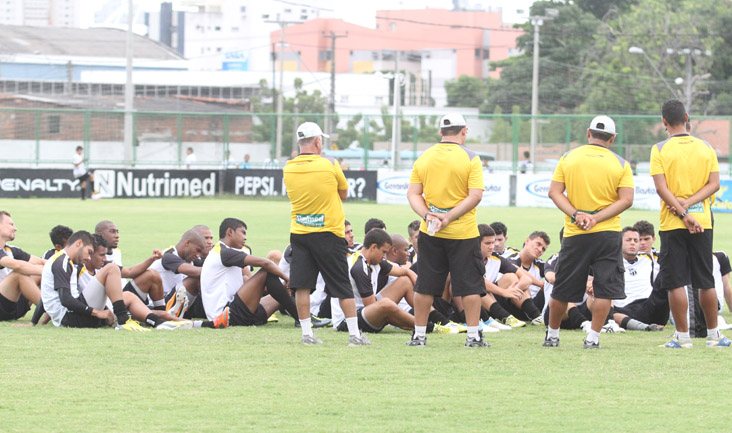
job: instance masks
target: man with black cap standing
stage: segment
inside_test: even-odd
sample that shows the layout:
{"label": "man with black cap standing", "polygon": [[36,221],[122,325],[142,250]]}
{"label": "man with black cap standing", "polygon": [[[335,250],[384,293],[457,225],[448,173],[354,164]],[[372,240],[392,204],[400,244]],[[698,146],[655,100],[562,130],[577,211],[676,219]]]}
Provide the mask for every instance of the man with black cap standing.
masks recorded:
{"label": "man with black cap standing", "polygon": [[579,303],[583,300],[588,275],[591,267],[593,272],[593,284],[592,325],[584,344],[584,349],[600,349],[599,338],[613,299],[625,299],[620,213],[633,204],[634,186],[630,164],[609,149],[616,137],[614,120],[606,116],[596,116],[587,131],[588,143],[564,154],[555,169],[548,194],[558,208],[565,213],[564,237],[556,268],[555,281],[549,304],[549,318],[548,329],[543,347],[557,347],[559,343],[559,328],[568,302]]}
{"label": "man with black cap standing", "polygon": [[434,297],[442,295],[448,274],[450,274],[453,296],[462,296],[467,326],[466,347],[489,347],[478,330],[481,304],[480,297],[485,295],[484,270],[475,208],[481,201],[484,188],[482,165],[478,155],[464,147],[468,128],[463,115],[452,113],[440,118],[441,141],[425,151],[414,163],[407,194],[411,208],[423,219],[418,239],[419,259],[419,275],[414,289],[415,331],[407,346],[425,346],[427,320]]}
{"label": "man with black cap standing", "polygon": [[323,342],[313,336],[310,314],[310,294],[315,290],[318,274],[322,274],[325,284],[325,291],[333,298],[339,299],[350,335],[348,345],[352,346],[369,345],[369,341],[359,330],[354,297],[348,273],[347,252],[345,237],[345,218],[342,202],[347,197],[348,183],[337,161],[330,157],[321,155],[323,143],[321,137],[328,137],[316,123],[306,122],[299,126],[296,133],[301,154],[287,162],[284,168],[284,181],[292,207],[291,213],[290,242],[292,249],[290,273],[290,288],[295,291],[296,302],[302,333],[302,344],[317,344]]}

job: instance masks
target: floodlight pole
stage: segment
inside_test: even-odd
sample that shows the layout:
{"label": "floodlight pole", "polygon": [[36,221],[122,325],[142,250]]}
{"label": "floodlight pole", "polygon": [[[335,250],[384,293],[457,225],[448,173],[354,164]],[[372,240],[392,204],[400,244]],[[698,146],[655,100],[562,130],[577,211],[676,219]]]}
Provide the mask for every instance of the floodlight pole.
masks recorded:
{"label": "floodlight pole", "polygon": [[[133,64],[133,0],[128,0],[128,27],[126,35],[126,71],[124,121],[124,149],[123,154],[126,161],[132,159],[133,152],[132,151],[134,143],[133,107],[134,93],[134,87],[132,78]],[[134,161],[131,162],[134,166]]]}
{"label": "floodlight pole", "polygon": [[391,160],[392,169],[397,170],[398,154],[398,144],[400,141],[401,131],[400,118],[399,114],[400,110],[401,88],[401,84],[399,68],[399,51],[395,51],[395,63],[394,86],[393,96],[394,98],[394,114],[392,128],[392,137]]}
{"label": "floodlight pole", "polygon": [[666,86],[673,96],[675,98],[679,97],[678,96],[671,86],[660,71],[653,62],[652,60],[647,54],[644,49],[639,47],[634,46],[629,48],[628,52],[632,54],[642,54]]}
{"label": "floodlight pole", "polygon": [[533,172],[536,172],[536,158],[537,132],[537,121],[539,97],[538,93],[539,75],[539,43],[540,37],[539,28],[543,25],[544,21],[553,19],[559,12],[555,9],[546,9],[547,16],[530,16],[531,23],[534,27],[533,52],[532,90],[531,115],[530,157]]}

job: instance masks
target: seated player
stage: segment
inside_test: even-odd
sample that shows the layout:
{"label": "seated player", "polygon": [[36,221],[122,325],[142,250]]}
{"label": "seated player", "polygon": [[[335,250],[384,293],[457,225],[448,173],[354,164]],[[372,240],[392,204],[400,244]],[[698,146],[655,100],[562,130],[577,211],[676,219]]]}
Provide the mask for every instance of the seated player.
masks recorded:
{"label": "seated player", "polygon": [[[151,270],[146,270],[137,277],[123,284],[123,290],[136,293],[146,304],[152,304],[154,310],[165,310],[165,301],[163,292],[162,281],[159,274],[155,271]],[[123,267],[122,252],[118,247],[119,243],[120,235],[118,228],[112,221],[105,220],[98,223],[95,227],[95,234],[101,235],[109,246],[107,257],[107,261]]]}
{"label": "seated player", "polygon": [[417,260],[418,248],[418,244],[417,240],[419,235],[419,229],[421,222],[420,220],[414,220],[407,226],[408,233],[409,247],[408,251],[409,253],[409,257],[408,262],[414,264]]}
{"label": "seated player", "polygon": [[66,226],[58,225],[53,228],[49,234],[52,243],[54,247],[46,251],[42,257],[44,260],[48,260],[51,257],[57,252],[64,248],[68,239],[73,233],[72,229]]}
{"label": "seated player", "polygon": [[351,223],[347,220],[345,220],[345,238],[347,245],[348,254],[350,255],[360,250],[361,244],[355,244],[354,241],[355,236],[353,230]]}
{"label": "seated player", "polygon": [[508,240],[507,231],[507,226],[501,222],[495,222],[490,224],[490,227],[495,231],[495,236],[494,249],[496,253],[505,257],[508,257],[514,254],[519,253],[519,250],[515,248],[505,245]]}
{"label": "seated player", "polygon": [[654,280],[660,269],[658,258],[659,253],[653,246],[656,240],[654,226],[649,221],[641,220],[634,224],[634,227],[639,234],[639,252],[648,254],[654,261]]}
{"label": "seated player", "polygon": [[[312,328],[332,327],[332,321],[330,317],[331,313],[330,298],[325,291],[325,282],[321,274],[318,274],[314,292],[311,293],[310,300],[311,322]],[[290,273],[290,266],[292,259],[292,248],[289,244],[285,249],[279,264],[280,269],[289,277]],[[299,323],[299,320],[296,320],[296,327]]]}
{"label": "seated player", "polygon": [[503,301],[502,304],[509,312],[513,312],[517,317],[529,319],[533,325],[543,325],[544,323],[541,311],[544,307],[545,295],[543,290],[544,286],[544,270],[545,262],[539,258],[543,255],[550,242],[550,238],[545,232],[539,231],[535,231],[525,240],[524,245],[520,252],[514,254],[506,258],[513,264],[527,272],[532,281],[528,288],[528,292],[533,302],[533,307],[525,302],[521,301],[521,314]]}
{"label": "seated player", "polygon": [[44,261],[37,257],[31,255],[19,248],[6,243],[14,240],[17,229],[9,213],[0,210],[0,321],[16,320],[23,317],[30,309],[31,304],[38,304],[40,297],[40,290],[35,279],[41,274]]}
{"label": "seated player", "polygon": [[[266,325],[268,317],[282,305],[291,317],[298,317],[295,304],[280,279],[289,284],[289,279],[276,264],[266,259],[246,254],[243,249],[247,238],[246,233],[247,227],[244,222],[235,218],[225,218],[219,228],[219,241],[209,253],[201,271],[201,296],[204,309],[210,321],[225,312],[229,316],[229,326]],[[249,266],[262,268],[245,281],[243,269]],[[265,290],[269,293],[266,297]]]}
{"label": "seated player", "polygon": [[727,255],[724,251],[715,251],[713,254],[713,274],[715,282],[715,289],[717,293],[719,307],[718,312],[722,313],[724,303],[726,302],[729,311],[732,312],[732,288],[730,285],[730,272],[732,272],[732,267],[730,267],[730,261]]}
{"label": "seated player", "polygon": [[[89,259],[94,250],[94,241],[92,235],[85,231],[77,231],[70,237],[65,248],[57,253],[44,264],[41,285],[41,293],[44,307],[55,327],[96,328],[110,325],[117,321],[119,329],[134,331],[148,331],[132,318],[123,300],[120,277],[110,272],[111,278],[106,278],[103,285],[92,285],[83,295],[78,289],[78,270],[74,263],[81,264]],[[104,308],[108,297],[112,303],[113,312]]]}

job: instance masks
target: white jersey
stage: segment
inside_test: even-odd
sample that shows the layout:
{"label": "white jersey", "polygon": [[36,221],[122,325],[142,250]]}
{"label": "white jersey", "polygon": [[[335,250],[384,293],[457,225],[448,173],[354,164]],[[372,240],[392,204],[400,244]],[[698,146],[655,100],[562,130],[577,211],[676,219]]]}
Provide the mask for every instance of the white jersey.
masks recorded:
{"label": "white jersey", "polygon": [[242,269],[246,266],[243,261],[247,255],[242,249],[231,248],[220,240],[211,250],[205,260],[201,272],[201,296],[204,309],[209,320],[214,320],[234,298],[238,290],[243,284],[243,278]]}
{"label": "white jersey", "polygon": [[[17,247],[6,244],[4,248],[0,249],[0,258],[5,257],[9,257],[16,260],[29,261],[31,257],[31,255]],[[12,269],[0,266],[0,282],[8,275],[12,272]]]}
{"label": "white jersey", "polygon": [[73,173],[73,177],[77,178],[87,173],[86,165],[83,161],[85,156],[75,153],[72,159],[72,163],[74,164]]}
{"label": "white jersey", "polygon": [[65,288],[70,289],[72,296],[78,298],[80,293],[78,288],[77,271],[73,262],[64,251],[60,251],[45,263],[42,273],[41,286],[41,296],[44,308],[51,318],[52,321],[55,326],[61,326],[61,322],[68,310],[61,302],[58,289]]}
{"label": "white jersey", "polygon": [[494,252],[487,259],[485,266],[485,271],[484,276],[490,283],[496,284],[503,275],[507,273],[516,273],[517,268],[505,258]]}
{"label": "white jersey", "polygon": [[[349,257],[349,277],[354,295],[357,310],[364,307],[363,298],[371,296],[377,293],[379,277],[386,281],[385,276],[389,274],[393,266],[387,260],[382,260],[381,263],[374,265],[367,264],[366,259],[358,252]],[[345,319],[345,315],[340,307],[340,301],[336,298],[331,298],[331,308],[333,325],[336,329]],[[377,294],[377,299],[381,298]]]}
{"label": "white jersey", "polygon": [[653,289],[654,265],[654,261],[651,256],[645,253],[638,253],[636,260],[631,263],[623,257],[623,262],[625,270],[624,275],[625,292],[626,298],[612,301],[616,307],[623,307],[639,299],[645,299],[649,297]]}
{"label": "white jersey", "polygon": [[[409,313],[412,309],[412,307],[403,296],[402,298],[397,304],[401,309]],[[384,287],[376,287],[380,291],[388,287],[393,283],[400,277],[391,275],[387,275],[386,284],[385,282]],[[390,264],[395,267],[402,267],[399,264],[389,261]]]}
{"label": "white jersey", "polygon": [[119,266],[123,266],[122,261],[122,254],[120,249],[118,248],[114,248],[110,254],[109,252],[106,256],[106,261],[114,263]]}
{"label": "white jersey", "polygon": [[[538,280],[541,281],[544,277],[545,262],[543,260],[539,259],[534,260],[531,265],[528,269],[523,268],[520,256],[520,253],[516,253],[506,257],[509,262],[523,269]],[[531,284],[529,288],[531,298],[534,298],[542,289],[541,287]]]}
{"label": "white jersey", "polygon": [[[310,294],[310,310],[311,314],[317,316],[320,311],[321,305],[327,297],[324,289],[325,287],[325,283],[321,273],[318,273],[318,278],[317,276],[315,291]],[[285,249],[281,259],[278,265],[285,275],[290,276],[290,264],[292,256],[292,249],[289,244]]]}
{"label": "white jersey", "polygon": [[152,269],[158,272],[162,280],[164,292],[164,297],[168,295],[182,285],[184,279],[188,276],[185,274],[177,272],[181,265],[187,263],[192,265],[192,263],[186,262],[180,257],[175,247],[171,246],[163,252],[163,257],[153,262],[149,269]]}

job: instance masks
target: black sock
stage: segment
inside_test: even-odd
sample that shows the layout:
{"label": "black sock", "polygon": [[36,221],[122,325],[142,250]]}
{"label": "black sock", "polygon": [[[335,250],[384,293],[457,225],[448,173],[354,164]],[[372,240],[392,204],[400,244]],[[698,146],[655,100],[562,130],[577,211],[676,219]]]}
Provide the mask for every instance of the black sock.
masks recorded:
{"label": "black sock", "polygon": [[459,323],[465,323],[466,321],[465,314],[464,310],[462,311],[457,311],[454,316],[455,321]]}
{"label": "black sock", "polygon": [[45,307],[44,309],[42,300],[39,300],[38,304],[37,304],[32,317],[31,322],[33,325],[37,325],[41,319],[41,318],[45,312]]}
{"label": "black sock", "polygon": [[606,322],[610,320],[613,320],[614,315],[615,311],[614,312],[614,307],[611,306],[611,307],[608,313],[606,320]]}
{"label": "black sock", "polygon": [[84,187],[80,187],[81,199],[84,200],[85,198],[86,189]]}
{"label": "black sock", "polygon": [[298,315],[296,305],[293,299],[278,277],[273,274],[268,273],[265,281],[265,285],[269,294],[288,312],[288,314],[294,318],[298,318]]}
{"label": "black sock", "polygon": [[437,323],[442,325],[446,325],[449,321],[443,314],[436,310],[432,310],[429,314],[428,319],[429,322]]}
{"label": "black sock", "polygon": [[201,327],[210,328],[215,328],[213,321],[204,321],[201,323]]}
{"label": "black sock", "polygon": [[435,325],[433,322],[429,321],[428,320],[426,327],[426,333],[431,333],[434,331],[434,327]]}
{"label": "black sock", "polygon": [[161,324],[165,322],[161,317],[155,314],[151,313],[149,314],[148,314],[145,320],[146,323],[153,327],[156,327]]}
{"label": "black sock", "polygon": [[510,315],[498,302],[494,302],[491,306],[489,310],[490,316],[497,320],[501,320],[501,321],[505,319]]}
{"label": "black sock", "polygon": [[120,300],[113,303],[113,311],[117,319],[118,324],[122,325],[127,322],[127,320],[131,318],[130,314],[123,300]]}
{"label": "black sock", "polygon": [[160,305],[158,306],[153,306],[153,310],[164,311],[166,310],[166,306],[164,305]]}
{"label": "black sock", "polygon": [[628,322],[632,319],[628,316],[627,316],[621,320],[620,326],[625,329],[627,329]]}
{"label": "black sock", "polygon": [[490,317],[490,313],[486,309],[481,307],[480,318],[483,322],[484,322],[488,321]]}
{"label": "black sock", "polygon": [[581,325],[583,322],[588,320],[579,310],[577,307],[573,307],[568,310],[568,319],[572,327],[577,329],[581,328]]}
{"label": "black sock", "polygon": [[529,320],[533,320],[541,315],[541,313],[536,306],[531,298],[525,300],[521,306],[522,312],[527,316]]}

